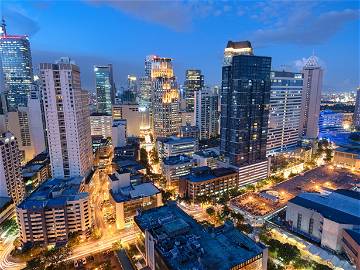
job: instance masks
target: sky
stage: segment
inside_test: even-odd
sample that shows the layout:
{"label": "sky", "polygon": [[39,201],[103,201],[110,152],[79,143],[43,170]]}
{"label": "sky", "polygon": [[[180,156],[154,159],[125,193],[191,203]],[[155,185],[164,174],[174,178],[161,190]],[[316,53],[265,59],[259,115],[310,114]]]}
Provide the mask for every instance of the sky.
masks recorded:
{"label": "sky", "polygon": [[272,69],[277,70],[299,71],[308,57],[314,53],[325,71],[323,91],[354,91],[359,85],[360,70],[359,43],[360,14],[358,1],[222,1],[172,1],[168,0],[156,1],[103,1],[99,0],[19,1],[1,0],[1,15],[5,18],[8,34],[27,34],[30,38],[34,69],[41,62],[53,62],[63,56],[69,56],[80,66],[83,89],[94,90],[93,65],[113,63],[114,69],[114,76],[117,86],[125,86],[128,74],[142,76],[144,72],[144,60],[147,55],[154,54],[174,59],[174,70],[179,84],[183,84],[186,69],[194,68],[201,69],[205,77],[205,83],[209,85],[221,85],[221,68],[224,49],[228,40],[236,41],[245,40],[251,41],[256,55],[272,56]]}

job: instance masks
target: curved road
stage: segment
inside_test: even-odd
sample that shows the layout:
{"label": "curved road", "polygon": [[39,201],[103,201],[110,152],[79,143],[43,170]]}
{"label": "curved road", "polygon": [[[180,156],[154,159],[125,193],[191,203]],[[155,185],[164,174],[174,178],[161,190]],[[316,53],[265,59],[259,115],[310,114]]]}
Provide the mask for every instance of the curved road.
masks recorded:
{"label": "curved road", "polygon": [[18,270],[22,269],[27,265],[24,263],[19,263],[13,262],[9,260],[10,254],[14,247],[13,244],[14,239],[15,241],[16,236],[15,236],[10,238],[10,237],[6,239],[4,245],[4,249],[0,251],[0,269],[5,270]]}

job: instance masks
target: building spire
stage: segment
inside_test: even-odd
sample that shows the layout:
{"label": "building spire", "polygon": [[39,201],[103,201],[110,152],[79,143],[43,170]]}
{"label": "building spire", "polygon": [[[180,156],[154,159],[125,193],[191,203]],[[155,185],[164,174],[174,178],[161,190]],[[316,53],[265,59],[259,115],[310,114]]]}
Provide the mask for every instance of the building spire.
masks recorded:
{"label": "building spire", "polygon": [[6,34],[6,25],[4,17],[2,17],[1,31],[1,35],[4,36],[6,36],[7,32]]}

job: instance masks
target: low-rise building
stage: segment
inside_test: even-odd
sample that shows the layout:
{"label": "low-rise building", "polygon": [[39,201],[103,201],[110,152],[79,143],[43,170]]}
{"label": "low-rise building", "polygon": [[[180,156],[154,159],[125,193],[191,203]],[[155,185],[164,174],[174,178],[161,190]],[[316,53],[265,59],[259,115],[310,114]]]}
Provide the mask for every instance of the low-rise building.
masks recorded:
{"label": "low-rise building", "polygon": [[142,232],[142,240],[144,240],[146,264],[149,270],[190,270],[197,269],[238,270],[242,269],[263,270],[267,269],[267,263],[268,253],[266,247],[259,243],[258,244],[238,230],[234,228],[233,224],[228,222],[223,226],[215,228],[205,228],[198,223],[174,204],[168,204],[168,205],[140,212],[135,218],[135,222]]}
{"label": "low-rise building", "polygon": [[48,245],[50,243],[61,243],[67,241],[70,233],[77,232],[83,234],[89,233],[92,225],[91,210],[89,203],[89,196],[87,192],[83,192],[84,188],[84,179],[80,177],[75,177],[64,179],[49,179],[42,184],[16,207],[17,220],[20,230],[20,239],[23,244],[27,243]]}
{"label": "low-rise building", "polygon": [[136,216],[138,211],[142,209],[148,209],[161,206],[162,204],[162,196],[160,190],[151,183],[149,182],[136,185],[132,185],[130,181],[130,173],[126,171],[117,171],[109,177],[110,197],[110,201],[114,208],[114,212],[116,228],[120,230],[132,225],[134,216]]}
{"label": "low-rise building", "polygon": [[43,164],[33,163],[29,162],[27,165],[22,168],[22,174],[25,185],[25,190],[26,194],[29,194],[34,190],[46,180],[50,178],[51,176],[50,162],[44,163]]}
{"label": "low-rise building", "polygon": [[343,230],[359,228],[360,224],[360,213],[359,209],[360,201],[360,193],[356,191],[350,190],[338,189],[329,194],[311,193],[303,193],[288,201],[286,212],[286,220],[290,229],[322,245],[321,246],[336,252],[341,252],[342,248],[342,236]]}
{"label": "low-rise building", "polygon": [[346,168],[351,170],[360,171],[360,147],[359,149],[355,149],[340,147],[339,147],[334,150],[334,157],[333,162],[336,166]]}
{"label": "low-rise building", "polygon": [[160,159],[172,156],[180,155],[182,154],[192,156],[194,152],[198,151],[198,141],[196,138],[188,137],[177,137],[171,136],[173,137],[165,137],[157,138],[157,148],[158,154]]}
{"label": "low-rise building", "polygon": [[188,137],[199,138],[199,128],[197,126],[185,125],[180,127],[180,137]]}
{"label": "low-rise building", "polygon": [[133,159],[137,160],[139,159],[140,145],[139,141],[137,139],[129,138],[128,137],[126,145],[121,147],[115,147],[114,150],[114,156],[115,158],[126,159]]}
{"label": "low-rise building", "polygon": [[194,165],[192,158],[188,156],[184,155],[176,155],[178,156],[174,156],[168,157],[163,159],[161,163],[162,174],[165,176],[166,180],[167,186],[174,186],[172,185],[178,186],[178,181],[180,177],[189,174],[190,170]]}
{"label": "low-rise building", "polygon": [[95,151],[94,166],[95,166],[102,169],[103,168],[107,167],[106,166],[111,164],[113,156],[113,148],[112,143],[110,138],[106,138],[105,140],[104,138],[100,140],[98,145]]}
{"label": "low-rise building", "polygon": [[217,168],[218,163],[217,162],[219,155],[216,151],[212,150],[203,150],[194,153],[193,158],[195,162],[196,166],[200,167],[203,166],[207,166],[213,169],[216,168]]}
{"label": "low-rise building", "polygon": [[179,188],[179,192],[180,196],[189,198],[195,200],[199,197],[204,195],[209,196],[215,196],[239,186],[239,175],[237,171],[232,168],[222,168],[212,169],[206,166],[201,167],[197,167],[191,169],[189,174],[184,176],[180,179]]}
{"label": "low-rise building", "polygon": [[127,121],[125,120],[114,120],[113,122],[112,129],[111,133],[112,143],[114,147],[122,147],[126,145],[127,131]]}

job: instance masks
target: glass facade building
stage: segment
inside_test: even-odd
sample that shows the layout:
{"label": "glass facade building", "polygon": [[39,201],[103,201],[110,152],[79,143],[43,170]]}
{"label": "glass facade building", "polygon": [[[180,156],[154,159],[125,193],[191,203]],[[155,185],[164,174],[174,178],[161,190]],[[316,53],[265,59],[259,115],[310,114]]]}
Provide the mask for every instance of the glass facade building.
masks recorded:
{"label": "glass facade building", "polygon": [[97,97],[97,112],[103,114],[112,115],[112,106],[115,102],[115,87],[113,79],[113,75],[112,64],[102,66],[94,66],[95,78],[96,91]]}
{"label": "glass facade building", "polygon": [[248,41],[246,42],[229,42],[225,52],[224,64],[222,70],[221,111],[221,131],[220,129],[221,141],[220,150],[222,155],[228,158],[230,163],[236,166],[243,166],[256,163],[266,159],[266,150],[269,110],[269,104],[271,83],[270,79],[271,61],[271,57],[253,56],[251,45]]}
{"label": "glass facade building", "polygon": [[27,105],[28,97],[33,86],[33,77],[31,53],[29,40],[27,36],[17,35],[7,35],[4,22],[1,28],[2,30],[0,36],[0,52],[2,68],[4,74],[5,84],[5,96],[6,98],[8,111],[16,111],[18,107],[26,107]]}
{"label": "glass facade building", "polygon": [[202,89],[204,85],[204,77],[201,73],[201,70],[186,70],[186,74],[185,75],[186,77],[184,85],[185,92],[186,106],[186,110],[189,112],[194,112],[194,102],[195,92],[196,92]]}

